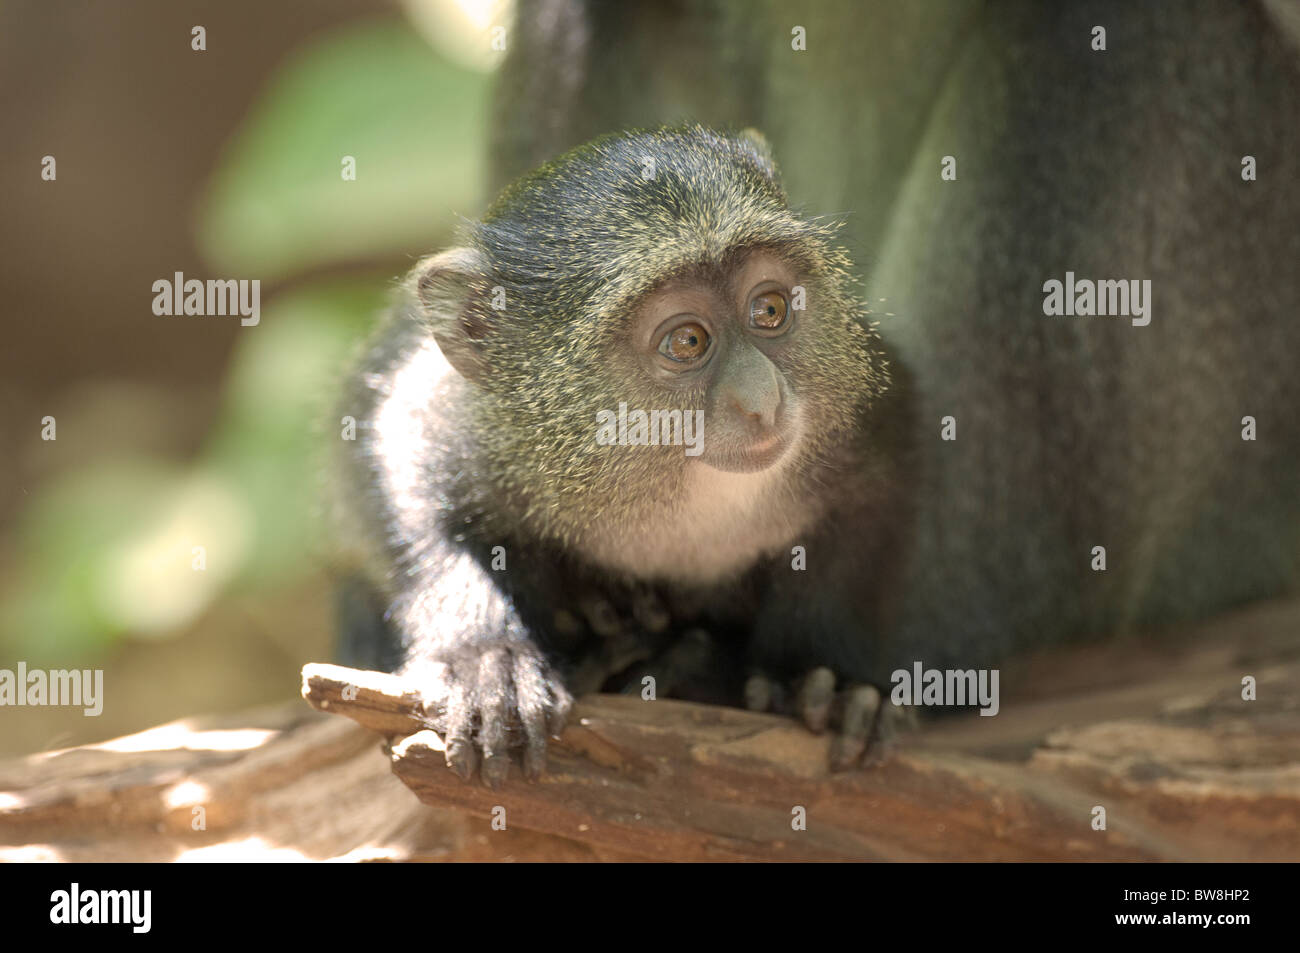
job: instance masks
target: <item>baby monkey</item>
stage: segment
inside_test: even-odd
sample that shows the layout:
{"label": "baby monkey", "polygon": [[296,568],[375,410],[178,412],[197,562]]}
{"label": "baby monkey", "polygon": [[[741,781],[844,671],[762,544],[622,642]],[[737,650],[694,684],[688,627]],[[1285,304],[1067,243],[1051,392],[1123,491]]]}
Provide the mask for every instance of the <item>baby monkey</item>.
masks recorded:
{"label": "baby monkey", "polygon": [[850,290],[849,262],[829,227],[792,213],[762,137],[684,127],[604,136],[547,164],[506,189],[457,247],[420,262],[348,384],[338,414],[356,419],[356,440],[339,442],[333,505],[342,539],[356,551],[343,588],[343,654],[350,663],[400,670],[421,684],[429,720],[445,736],[447,764],[463,776],[501,783],[518,748],[528,776],[542,771],[547,736],[559,734],[575,691],[641,687],[648,674],[660,693],[800,712],[812,727],[841,726],[833,759],[844,766],[860,757],[877,717],[879,686],[895,665],[875,639],[896,554],[900,449],[895,396],[883,347]]}

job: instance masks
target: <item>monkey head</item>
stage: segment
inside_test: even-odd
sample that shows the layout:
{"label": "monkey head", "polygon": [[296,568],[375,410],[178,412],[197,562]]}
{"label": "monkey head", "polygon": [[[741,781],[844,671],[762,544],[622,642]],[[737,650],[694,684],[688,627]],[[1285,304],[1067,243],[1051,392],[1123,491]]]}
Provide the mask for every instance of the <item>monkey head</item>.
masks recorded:
{"label": "monkey head", "polygon": [[[700,486],[751,496],[805,470],[823,459],[888,383],[886,363],[850,289],[849,262],[827,226],[792,213],[763,140],[752,133],[729,137],[698,126],[606,136],[544,165],[507,189],[459,247],[423,262],[411,280],[422,318],[450,364],[470,386],[480,468],[516,506],[515,516],[537,533],[562,539],[632,533],[638,526],[685,524],[709,508]],[[654,425],[638,431],[636,414],[657,411],[675,427],[681,413],[703,424],[696,447],[661,441]],[[618,428],[618,441],[598,440],[601,424]]]}

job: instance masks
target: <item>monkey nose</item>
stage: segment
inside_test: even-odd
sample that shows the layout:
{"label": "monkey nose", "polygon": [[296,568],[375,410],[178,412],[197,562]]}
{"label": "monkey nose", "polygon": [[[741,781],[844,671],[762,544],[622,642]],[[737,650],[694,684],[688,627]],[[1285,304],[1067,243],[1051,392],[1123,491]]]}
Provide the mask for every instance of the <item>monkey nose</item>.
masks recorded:
{"label": "monkey nose", "polygon": [[741,349],[722,382],[722,392],[719,396],[725,401],[724,406],[735,412],[738,421],[758,431],[772,430],[776,425],[782,401],[782,384],[779,373],[771,362],[754,348]]}
{"label": "monkey nose", "polygon": [[732,406],[745,422],[758,429],[766,431],[774,427],[776,423],[776,417],[780,402],[779,393],[771,395],[771,399],[762,399],[755,401],[743,401],[737,397],[733,396],[731,402]]}

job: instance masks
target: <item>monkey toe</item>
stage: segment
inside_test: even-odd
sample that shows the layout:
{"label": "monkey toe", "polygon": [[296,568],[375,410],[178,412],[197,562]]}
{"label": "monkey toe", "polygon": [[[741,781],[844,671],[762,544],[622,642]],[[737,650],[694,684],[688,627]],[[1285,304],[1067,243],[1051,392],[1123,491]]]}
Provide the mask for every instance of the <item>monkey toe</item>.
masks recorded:
{"label": "monkey toe", "polygon": [[835,700],[835,674],[828,668],[823,666],[814,669],[805,676],[798,690],[796,704],[800,716],[809,729],[816,733],[825,731],[830,719],[832,705]]}

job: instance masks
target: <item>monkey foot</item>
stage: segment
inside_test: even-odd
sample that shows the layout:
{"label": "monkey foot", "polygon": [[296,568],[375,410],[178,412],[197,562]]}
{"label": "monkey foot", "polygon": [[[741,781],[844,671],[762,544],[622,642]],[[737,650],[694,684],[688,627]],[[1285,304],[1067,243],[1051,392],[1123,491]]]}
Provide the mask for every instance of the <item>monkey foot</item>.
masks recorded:
{"label": "monkey foot", "polygon": [[771,712],[799,717],[810,730],[819,734],[829,729],[835,732],[830,755],[831,770],[838,771],[879,763],[896,743],[900,728],[911,723],[910,710],[882,701],[881,693],[875,686],[867,684],[850,684],[837,690],[836,677],[828,667],[817,667],[790,686],[760,673],[751,676],[745,684],[745,704],[750,710]]}

